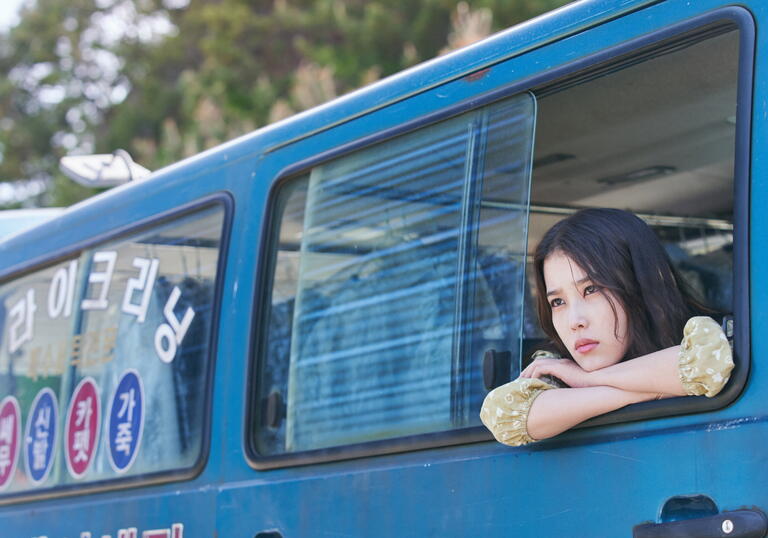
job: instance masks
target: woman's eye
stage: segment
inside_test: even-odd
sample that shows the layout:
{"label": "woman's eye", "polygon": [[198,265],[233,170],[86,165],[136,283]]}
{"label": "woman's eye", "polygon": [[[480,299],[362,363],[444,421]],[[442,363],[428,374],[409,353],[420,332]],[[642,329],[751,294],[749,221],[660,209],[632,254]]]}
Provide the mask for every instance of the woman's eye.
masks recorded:
{"label": "woman's eye", "polygon": [[584,295],[589,295],[593,293],[595,293],[600,290],[597,286],[593,285],[590,285],[584,288]]}
{"label": "woman's eye", "polygon": [[563,304],[564,304],[564,301],[560,298],[555,298],[550,301],[550,305],[553,309],[554,308]]}

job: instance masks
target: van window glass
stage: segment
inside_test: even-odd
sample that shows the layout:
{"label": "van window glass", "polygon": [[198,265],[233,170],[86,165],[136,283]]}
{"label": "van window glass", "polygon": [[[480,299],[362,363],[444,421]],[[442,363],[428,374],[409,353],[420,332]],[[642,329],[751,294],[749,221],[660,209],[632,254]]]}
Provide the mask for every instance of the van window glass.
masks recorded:
{"label": "van window glass", "polygon": [[124,476],[145,475],[192,467],[200,457],[206,420],[206,390],[210,357],[209,343],[224,212],[218,205],[103,244],[54,265],[19,277],[0,286],[0,397],[0,487],[7,493],[45,489],[67,484],[98,482]]}
{"label": "van window glass", "polygon": [[522,328],[521,315],[534,101],[527,93],[402,135],[314,167],[307,174],[285,181],[275,199],[275,235],[271,238],[269,299],[259,376],[257,450],[264,455],[301,451],[478,425],[477,411],[485,392],[482,385],[481,359],[486,349],[495,348],[518,358]]}
{"label": "van window glass", "polygon": [[[739,33],[732,24],[713,24],[536,89],[539,106],[531,197],[529,255],[542,236],[555,222],[583,207],[608,207],[631,210],[641,216],[655,229],[677,269],[706,304],[724,314],[733,312],[733,270],[734,168],[737,89],[739,61]],[[536,325],[526,326],[525,361],[544,336]],[[530,289],[534,289],[533,274],[529,271]]]}

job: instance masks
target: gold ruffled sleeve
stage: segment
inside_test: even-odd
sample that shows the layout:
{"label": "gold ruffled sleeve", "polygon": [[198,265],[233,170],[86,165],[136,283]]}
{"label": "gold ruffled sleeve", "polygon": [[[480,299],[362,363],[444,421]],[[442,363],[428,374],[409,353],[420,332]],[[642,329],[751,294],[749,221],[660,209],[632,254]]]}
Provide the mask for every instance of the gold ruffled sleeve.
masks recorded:
{"label": "gold ruffled sleeve", "polygon": [[710,317],[701,316],[691,318],[684,327],[684,337],[682,341],[678,361],[680,379],[685,390],[688,395],[704,395],[711,397],[717,395],[727,382],[734,366],[730,344],[720,326]]}
{"label": "gold ruffled sleeve", "polygon": [[497,441],[512,446],[518,446],[537,441],[529,435],[527,429],[527,419],[530,408],[536,397],[544,391],[555,387],[544,381],[534,378],[519,378],[511,382],[496,388],[487,394],[482,406],[480,414],[481,421],[491,432]]}

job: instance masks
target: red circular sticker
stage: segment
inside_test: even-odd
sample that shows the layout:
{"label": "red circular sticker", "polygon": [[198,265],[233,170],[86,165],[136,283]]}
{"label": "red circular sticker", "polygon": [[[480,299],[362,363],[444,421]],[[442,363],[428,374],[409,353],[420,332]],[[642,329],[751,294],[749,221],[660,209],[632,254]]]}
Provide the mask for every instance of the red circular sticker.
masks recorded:
{"label": "red circular sticker", "polygon": [[0,490],[4,490],[12,481],[18,460],[21,434],[20,409],[16,398],[12,396],[7,396],[0,403]]}
{"label": "red circular sticker", "polygon": [[100,404],[97,386],[91,377],[85,377],[77,386],[72,396],[68,407],[64,431],[66,462],[69,473],[75,478],[80,478],[85,474],[93,460],[98,439],[100,420]]}

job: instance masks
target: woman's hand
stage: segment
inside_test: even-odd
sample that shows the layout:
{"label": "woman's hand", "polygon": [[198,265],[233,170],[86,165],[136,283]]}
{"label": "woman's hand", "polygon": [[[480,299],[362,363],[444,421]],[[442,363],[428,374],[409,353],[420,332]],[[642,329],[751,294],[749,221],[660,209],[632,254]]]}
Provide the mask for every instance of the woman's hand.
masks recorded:
{"label": "woman's hand", "polygon": [[570,359],[559,359],[542,357],[536,359],[527,367],[521,372],[519,377],[526,378],[539,378],[544,375],[550,375],[558,378],[572,388],[581,388],[595,386],[591,379],[590,372],[585,371],[574,361]]}

